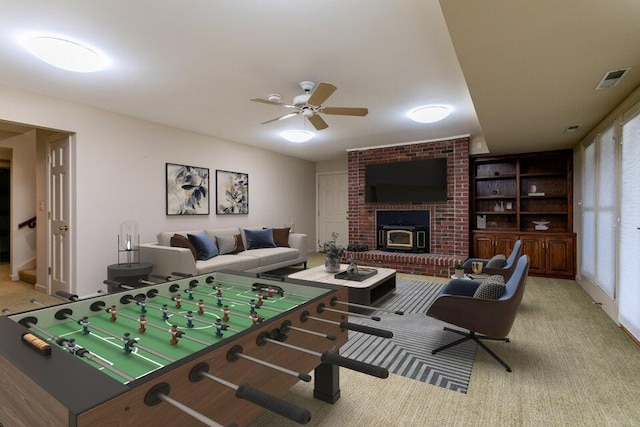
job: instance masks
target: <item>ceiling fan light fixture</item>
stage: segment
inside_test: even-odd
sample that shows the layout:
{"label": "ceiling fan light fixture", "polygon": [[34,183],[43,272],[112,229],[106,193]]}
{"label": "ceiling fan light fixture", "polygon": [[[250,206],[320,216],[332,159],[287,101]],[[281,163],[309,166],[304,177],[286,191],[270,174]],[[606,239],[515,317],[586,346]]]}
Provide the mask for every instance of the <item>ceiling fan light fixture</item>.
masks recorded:
{"label": "ceiling fan light fixture", "polygon": [[305,130],[288,130],[281,133],[281,136],[285,139],[290,142],[299,143],[303,143],[309,141],[313,137],[313,133]]}
{"label": "ceiling fan light fixture", "polygon": [[55,67],[69,71],[78,72],[95,72],[103,69],[106,65],[106,60],[101,54],[83,44],[58,37],[48,36],[38,36],[30,38],[26,43],[26,46],[29,52],[44,62]]}
{"label": "ceiling fan light fixture", "polygon": [[425,105],[427,106],[422,106],[412,109],[408,114],[409,118],[416,122],[421,123],[432,123],[440,121],[444,119],[451,114],[451,108],[447,106],[441,105]]}

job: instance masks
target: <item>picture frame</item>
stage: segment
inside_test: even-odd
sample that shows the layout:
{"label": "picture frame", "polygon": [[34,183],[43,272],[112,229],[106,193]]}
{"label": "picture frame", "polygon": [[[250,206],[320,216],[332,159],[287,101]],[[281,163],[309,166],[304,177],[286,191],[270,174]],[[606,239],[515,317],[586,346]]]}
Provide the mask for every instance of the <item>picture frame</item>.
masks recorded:
{"label": "picture frame", "polygon": [[235,172],[223,170],[216,170],[216,215],[241,214],[249,214],[249,182],[247,173]]}
{"label": "picture frame", "polygon": [[177,215],[209,215],[210,211],[210,201],[209,190],[210,186],[209,169],[205,168],[171,163],[166,163],[166,215],[172,216]]}

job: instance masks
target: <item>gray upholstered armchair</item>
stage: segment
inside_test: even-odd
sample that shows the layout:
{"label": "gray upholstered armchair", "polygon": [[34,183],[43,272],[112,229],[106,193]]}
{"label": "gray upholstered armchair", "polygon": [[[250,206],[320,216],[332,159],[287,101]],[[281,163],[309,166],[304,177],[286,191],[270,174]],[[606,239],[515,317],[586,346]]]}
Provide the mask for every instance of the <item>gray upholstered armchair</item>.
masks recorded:
{"label": "gray upholstered armchair", "polygon": [[468,330],[468,332],[444,327],[445,330],[464,336],[458,340],[433,350],[433,354],[469,340],[473,340],[500,363],[511,373],[511,368],[480,340],[496,340],[509,342],[507,336],[513,324],[523,296],[529,267],[529,260],[527,255],[523,255],[518,260],[511,278],[504,284],[503,295],[496,299],[492,299],[479,297],[481,282],[467,279],[453,279],[443,289],[428,309],[426,315]]}
{"label": "gray upholstered armchair", "polygon": [[503,267],[495,268],[488,265],[490,261],[489,259],[475,258],[469,258],[462,264],[466,273],[472,273],[472,262],[483,262],[483,269],[482,274],[492,275],[497,274],[502,275],[506,281],[511,277],[516,266],[516,261],[520,258],[522,250],[522,240],[517,240],[514,245],[510,254],[506,259],[506,263]]}

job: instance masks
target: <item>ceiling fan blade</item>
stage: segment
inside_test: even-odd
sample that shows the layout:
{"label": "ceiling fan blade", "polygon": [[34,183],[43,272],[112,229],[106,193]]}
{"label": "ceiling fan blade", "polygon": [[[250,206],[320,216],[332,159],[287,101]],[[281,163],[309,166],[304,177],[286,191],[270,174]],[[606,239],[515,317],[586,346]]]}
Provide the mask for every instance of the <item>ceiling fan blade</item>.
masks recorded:
{"label": "ceiling fan blade", "polygon": [[322,130],[328,128],[328,125],[319,115],[315,114],[307,118],[315,128],[317,130]]}
{"label": "ceiling fan blade", "polygon": [[326,82],[321,82],[314,91],[309,99],[308,98],[307,104],[314,106],[319,106],[327,100],[335,91],[337,87],[330,83]]}
{"label": "ceiling fan blade", "polygon": [[294,116],[300,114],[299,112],[295,112],[293,113],[289,113],[279,117],[263,122],[260,124],[265,124],[277,121],[286,119]]}
{"label": "ceiling fan blade", "polygon": [[287,104],[281,102],[273,101],[268,100],[259,98],[251,98],[250,101],[279,106],[283,106],[287,108],[297,108],[293,105]]}
{"label": "ceiling fan blade", "polygon": [[321,110],[322,113],[336,115],[359,116],[365,116],[369,113],[367,108],[360,108],[338,107],[323,107]]}

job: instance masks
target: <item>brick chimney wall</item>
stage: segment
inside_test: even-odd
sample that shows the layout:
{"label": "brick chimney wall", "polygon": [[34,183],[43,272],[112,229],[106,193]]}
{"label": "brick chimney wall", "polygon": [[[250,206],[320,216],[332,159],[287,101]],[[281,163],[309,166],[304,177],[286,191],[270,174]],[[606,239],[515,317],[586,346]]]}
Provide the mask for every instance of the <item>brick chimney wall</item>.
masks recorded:
{"label": "brick chimney wall", "polygon": [[[348,151],[348,187],[349,243],[354,244],[364,244],[370,249],[375,249],[376,236],[375,212],[380,209],[393,210],[430,210],[431,214],[430,244],[431,252],[427,257],[434,258],[438,256],[452,262],[467,259],[469,252],[469,138],[464,138],[432,142],[410,144],[364,150]],[[365,202],[365,166],[369,164],[397,162],[447,157],[449,199],[445,201],[429,202],[405,202],[389,203]],[[441,268],[436,271],[426,270],[417,271],[413,268],[402,268],[397,252],[394,260],[389,267],[401,271],[422,274],[443,273]],[[415,265],[415,258],[407,256],[403,257]],[[353,255],[362,260],[363,254],[354,253]]]}

